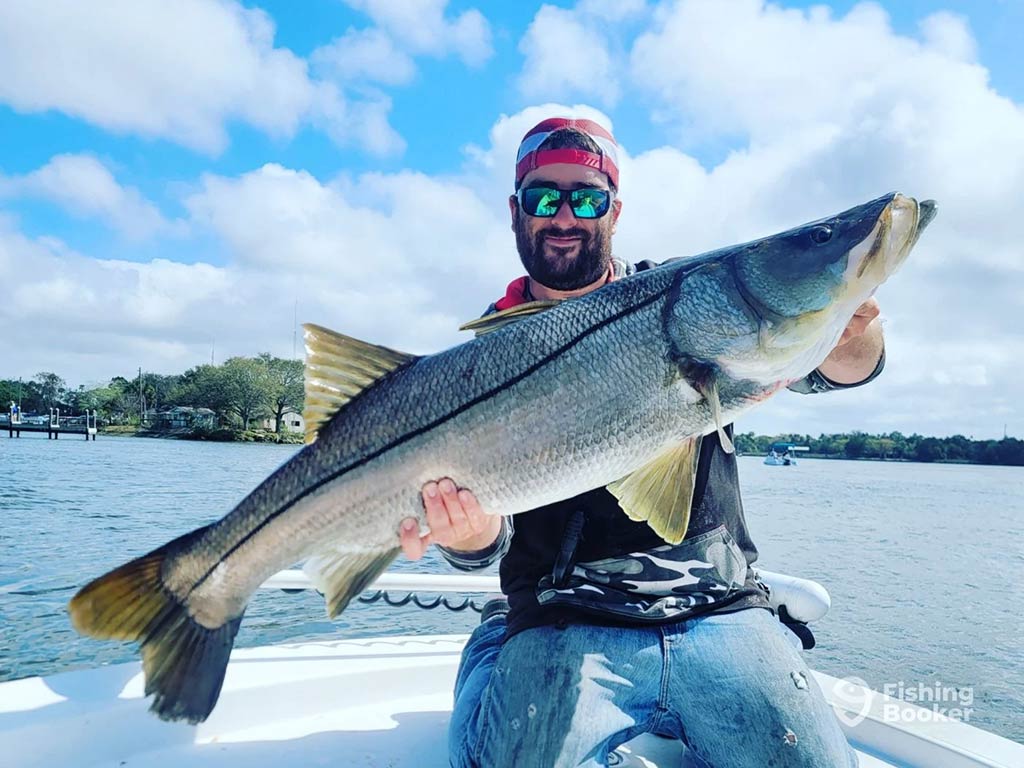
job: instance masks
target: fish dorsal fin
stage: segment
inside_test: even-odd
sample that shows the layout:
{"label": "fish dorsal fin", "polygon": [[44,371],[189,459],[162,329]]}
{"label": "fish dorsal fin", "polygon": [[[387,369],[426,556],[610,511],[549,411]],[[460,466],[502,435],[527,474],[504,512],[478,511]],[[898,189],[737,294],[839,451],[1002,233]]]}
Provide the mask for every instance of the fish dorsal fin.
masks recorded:
{"label": "fish dorsal fin", "polygon": [[734,453],[735,449],[731,440],[725,430],[721,410],[721,403],[718,391],[717,383],[712,378],[707,384],[697,387],[698,392],[706,399],[711,409],[715,426],[722,449],[727,453]]}
{"label": "fish dorsal fin", "polygon": [[689,522],[701,439],[699,435],[687,439],[663,453],[654,460],[626,477],[607,486],[608,490],[617,498],[619,505],[630,519],[637,521],[646,521],[651,528],[669,544],[679,544],[685,537]]}
{"label": "fish dorsal fin", "polygon": [[477,337],[499,329],[510,323],[545,310],[559,304],[562,300],[537,300],[522,304],[497,312],[489,314],[468,322],[460,326],[459,330],[472,330]]}
{"label": "fish dorsal fin", "polygon": [[303,414],[305,425],[305,443],[313,442],[322,426],[353,398],[385,375],[416,358],[412,355],[362,341],[313,324],[303,324],[304,338],[307,355],[305,367],[305,404]]}

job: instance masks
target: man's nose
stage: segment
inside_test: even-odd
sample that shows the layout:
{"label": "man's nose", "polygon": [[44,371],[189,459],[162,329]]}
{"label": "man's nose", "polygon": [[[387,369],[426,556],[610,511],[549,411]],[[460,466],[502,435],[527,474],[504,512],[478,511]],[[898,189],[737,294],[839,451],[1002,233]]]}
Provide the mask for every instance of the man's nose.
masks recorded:
{"label": "man's nose", "polygon": [[564,226],[573,226],[578,222],[568,201],[564,201],[559,207],[553,219],[553,223],[560,224]]}

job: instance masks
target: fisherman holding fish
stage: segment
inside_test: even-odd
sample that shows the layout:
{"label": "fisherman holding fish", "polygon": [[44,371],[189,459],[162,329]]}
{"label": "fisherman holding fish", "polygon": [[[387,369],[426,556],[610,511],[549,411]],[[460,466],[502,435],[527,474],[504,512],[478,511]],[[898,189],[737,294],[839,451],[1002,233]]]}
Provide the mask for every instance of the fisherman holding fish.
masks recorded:
{"label": "fisherman holding fish", "polygon": [[628,265],[611,257],[611,240],[621,208],[615,141],[593,122],[555,119],[535,126],[521,144],[510,210],[518,248],[528,275],[512,283],[492,312],[468,324],[478,337],[432,355],[414,355],[306,324],[305,418],[307,443],[221,518],[132,559],[83,586],[69,602],[70,620],[83,635],[139,642],[150,710],[163,719],[202,723],[217,706],[237,632],[253,594],[273,573],[301,561],[334,619],[404,551],[415,558],[434,540],[457,567],[474,568],[501,558],[501,583],[510,608],[491,606],[466,646],[452,717],[450,755],[455,766],[600,766],[617,745],[646,730],[685,741],[697,758],[716,766],[848,766],[856,761],[807,668],[775,616],[753,566],[757,554],[743,519],[730,424],[786,387],[806,392],[862,384],[882,369],[882,340],[871,295],[900,267],[935,214],[935,204],[895,192],[775,235],[660,265]]}
{"label": "fisherman holding fish", "polygon": [[[450,761],[457,768],[540,768],[607,765],[608,753],[644,731],[682,740],[699,763],[717,768],[779,766],[855,766],[858,761],[789,633],[770,608],[767,592],[752,566],[758,556],[745,522],[729,425],[694,441],[690,449],[670,456],[659,478],[690,474],[681,487],[688,524],[680,543],[670,544],[645,521],[625,516],[619,504],[623,490],[604,487],[512,517],[486,514],[470,488],[459,487],[459,477],[438,478],[421,489],[428,534],[422,535],[416,518],[405,520],[400,531],[402,551],[417,560],[435,543],[450,563],[463,571],[486,567],[499,560],[503,599],[490,602],[462,654],[449,735]],[[480,333],[553,306],[655,265],[626,263],[612,256],[612,239],[620,213],[617,143],[610,132],[591,120],[550,118],[531,129],[520,144],[509,207],[519,255],[526,271],[475,325]],[[878,304],[871,298],[860,305],[829,356],[807,377],[788,386],[804,394],[857,386],[877,377],[885,362]]]}

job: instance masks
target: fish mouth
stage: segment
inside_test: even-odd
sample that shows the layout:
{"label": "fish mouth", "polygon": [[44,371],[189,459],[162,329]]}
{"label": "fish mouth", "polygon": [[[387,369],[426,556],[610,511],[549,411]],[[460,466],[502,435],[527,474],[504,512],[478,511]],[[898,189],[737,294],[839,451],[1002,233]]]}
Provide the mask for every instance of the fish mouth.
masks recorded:
{"label": "fish mouth", "polygon": [[932,198],[918,202],[919,215],[917,229],[914,240],[915,245],[920,235],[936,216],[937,212],[937,203]]}
{"label": "fish mouth", "polygon": [[937,215],[937,203],[930,199],[919,202],[911,197],[896,193],[879,216],[875,227],[865,240],[851,251],[851,261],[857,264],[855,274],[857,279],[862,279],[867,272],[879,269],[882,273],[875,278],[881,282],[895,272],[904,262],[925,228]]}

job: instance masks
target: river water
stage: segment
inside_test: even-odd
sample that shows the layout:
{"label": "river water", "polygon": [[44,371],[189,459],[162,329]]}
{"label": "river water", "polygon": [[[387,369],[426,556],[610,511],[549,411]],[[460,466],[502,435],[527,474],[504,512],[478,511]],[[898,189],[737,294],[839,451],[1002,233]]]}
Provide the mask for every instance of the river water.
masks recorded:
{"label": "river water", "polygon": [[[766,467],[758,457],[742,457],[740,470],[748,519],[763,567],[819,580],[832,595],[832,611],[814,627],[819,646],[807,653],[810,665],[835,676],[858,676],[877,689],[897,693],[936,692],[940,707],[966,708],[969,722],[1024,743],[1024,468],[804,460],[796,467]],[[203,443],[107,437],[51,441],[39,436],[0,437],[0,681],[136,659],[132,645],[79,638],[69,626],[65,606],[77,587],[119,563],[219,517],[297,449],[290,446]],[[477,614],[353,604],[336,623],[326,619],[322,599],[314,593],[290,594],[261,590],[250,605],[237,639],[238,646],[391,633],[470,632]],[[450,572],[444,562],[431,555],[419,563],[397,562],[393,569]]]}

